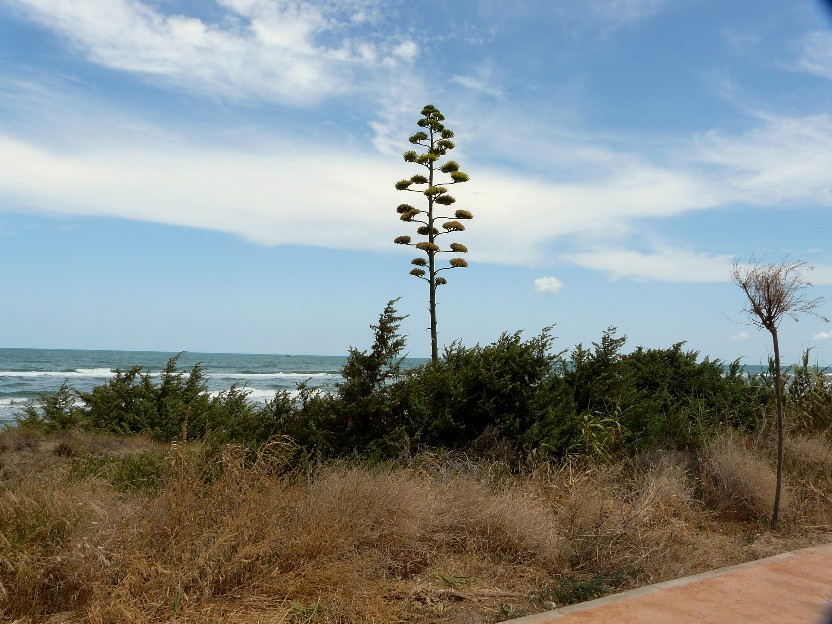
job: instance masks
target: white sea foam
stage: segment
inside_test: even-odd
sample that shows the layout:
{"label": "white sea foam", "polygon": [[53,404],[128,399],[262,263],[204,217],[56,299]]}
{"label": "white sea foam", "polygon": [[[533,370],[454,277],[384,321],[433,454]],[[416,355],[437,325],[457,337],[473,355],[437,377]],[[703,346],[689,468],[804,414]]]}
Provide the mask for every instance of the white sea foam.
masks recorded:
{"label": "white sea foam", "polygon": [[205,374],[212,378],[248,379],[253,380],[276,379],[301,379],[318,378],[323,379],[327,378],[334,379],[341,377],[336,373],[324,373],[320,372],[314,373],[292,372],[254,373],[214,372]]}
{"label": "white sea foam", "polygon": [[7,407],[21,407],[29,401],[29,397],[2,397],[0,400],[0,408]]}
{"label": "white sea foam", "polygon": [[[15,378],[99,378],[106,379],[114,376],[115,372],[107,368],[95,368],[93,369],[79,369],[72,371],[0,371],[0,377]],[[218,372],[204,372],[206,377],[210,378],[263,380],[268,379],[336,379],[341,376],[336,373],[317,372],[313,373],[293,372],[255,373]],[[162,372],[151,372],[150,377],[161,377]]]}
{"label": "white sea foam", "polygon": [[[266,401],[270,401],[274,398],[276,391],[268,389],[252,388],[247,387],[240,389],[248,393],[247,399],[250,403],[261,404]],[[291,398],[296,398],[299,393],[297,390],[286,390]],[[212,391],[209,393],[212,398],[216,397],[224,391]]]}
{"label": "white sea foam", "polygon": [[6,377],[9,378],[90,378],[100,378],[104,379],[112,377],[114,374],[110,369],[104,368],[98,369],[79,369],[72,371],[0,371],[0,378]]}

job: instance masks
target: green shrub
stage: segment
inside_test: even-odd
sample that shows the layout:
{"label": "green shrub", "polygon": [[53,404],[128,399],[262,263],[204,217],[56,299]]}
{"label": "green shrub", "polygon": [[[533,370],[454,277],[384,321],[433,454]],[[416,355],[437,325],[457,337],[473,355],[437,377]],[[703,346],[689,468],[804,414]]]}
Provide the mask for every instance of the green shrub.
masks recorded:
{"label": "green shrub", "polygon": [[161,382],[156,389],[155,398],[156,410],[150,433],[153,438],[160,441],[170,441],[177,438],[186,439],[195,438],[188,430],[192,427],[194,431],[200,431],[200,425],[205,422],[211,407],[204,373],[200,364],[195,364],[191,371],[186,375],[184,371],[178,369],[177,365],[180,354],[170,359],[161,374]]}
{"label": "green shrub", "polygon": [[542,442],[547,428],[540,425],[552,420],[553,408],[562,404],[553,372],[561,354],[551,353],[552,339],[547,328],[534,338],[523,340],[520,332],[504,334],[493,344],[468,348],[456,343],[447,348],[440,359],[410,372],[402,386],[396,389],[402,413],[406,414],[415,441],[428,445],[465,446],[492,428],[508,439],[520,445],[534,445]]}
{"label": "green shrub", "polygon": [[85,405],[85,416],[86,424],[93,429],[120,434],[143,433],[152,431],[152,427],[156,420],[156,390],[148,374],[142,374],[140,365],[125,372],[117,369],[114,378],[88,392],[78,392]]}
{"label": "green shrub", "polygon": [[178,355],[170,359],[161,374],[161,380],[158,385],[154,383],[149,373],[143,373],[143,367],[137,366],[125,372],[117,369],[114,378],[88,392],[77,393],[84,403],[84,424],[92,429],[122,434],[145,433],[156,441],[167,442],[174,439],[200,437],[204,435],[213,406],[207,391],[204,374],[199,364],[195,365],[189,374],[177,369]]}
{"label": "green shrub", "polygon": [[56,392],[41,394],[37,399],[26,404],[22,410],[21,414],[15,417],[16,424],[21,428],[30,429],[42,429],[47,432],[51,432],[69,429],[80,425],[82,420],[82,413],[76,404],[77,393],[64,381]]}
{"label": "green shrub", "polygon": [[376,324],[372,326],[374,340],[369,352],[350,347],[347,361],[342,370],[343,381],[337,388],[337,400],[330,404],[331,411],[328,426],[337,437],[335,447],[346,453],[372,450],[383,455],[395,443],[395,439],[403,430],[406,424],[398,418],[392,386],[401,375],[402,352],[407,340],[399,334],[400,323],[404,317],[398,316],[394,306],[397,300],[392,300],[387,303]]}
{"label": "green shrub", "polygon": [[813,366],[809,364],[809,349],[803,352],[802,361],[791,367],[786,376],[787,391],[785,397],[789,410],[791,425],[807,433],[827,431],[832,427],[832,378],[829,367],[821,368],[817,363]]}
{"label": "green shrub", "polygon": [[571,366],[564,370],[564,383],[571,388],[580,421],[581,432],[579,449],[599,458],[619,450],[633,452],[656,448],[685,448],[698,446],[714,431],[728,426],[751,431],[762,425],[769,395],[765,385],[756,377],[745,375],[737,361],[726,369],[722,362],[705,359],[700,362],[696,351],[683,351],[681,342],[667,349],[644,349],[640,347],[630,354],[620,353],[627,337],[617,337],[615,327],[604,332],[600,343],[594,343],[592,352],[579,345],[572,353]]}

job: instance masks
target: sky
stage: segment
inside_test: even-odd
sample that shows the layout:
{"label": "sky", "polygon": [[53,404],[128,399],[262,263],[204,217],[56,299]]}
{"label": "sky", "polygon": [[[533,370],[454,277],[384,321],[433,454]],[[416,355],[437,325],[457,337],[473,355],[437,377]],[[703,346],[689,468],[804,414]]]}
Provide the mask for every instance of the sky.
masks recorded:
{"label": "sky", "polygon": [[[628,338],[625,348],[666,348],[678,342],[712,359],[763,364],[772,352],[770,337],[747,321],[744,295],[730,279],[733,262],[806,261],[809,296],[826,298],[818,312],[832,317],[832,7],[820,0],[532,0],[515,3],[493,0],[294,0],[0,0],[0,347],[333,354],[370,346],[370,329],[388,300],[397,298],[411,357],[430,354],[426,283],[409,275],[412,251],[391,242],[414,229],[397,218],[396,205],[408,200],[393,184],[421,171],[401,158],[425,103],[441,109],[457,145],[451,154],[471,180],[453,188],[456,205],[474,214],[457,240],[468,247],[469,268],[450,271],[438,294],[439,343],[488,344],[507,331],[532,336],[551,325],[557,350],[597,342],[609,326]],[[807,348],[813,361],[832,364],[832,326],[815,317],[783,320],[780,331],[784,361],[796,362]]]}

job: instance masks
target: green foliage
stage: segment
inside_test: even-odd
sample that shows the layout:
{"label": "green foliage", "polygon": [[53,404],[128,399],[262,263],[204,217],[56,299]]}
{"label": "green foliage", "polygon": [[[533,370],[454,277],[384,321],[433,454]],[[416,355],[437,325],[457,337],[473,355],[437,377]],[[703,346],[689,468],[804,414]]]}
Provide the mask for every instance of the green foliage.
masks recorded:
{"label": "green foliage", "polygon": [[[245,446],[252,452],[277,440],[288,440],[287,453],[296,465],[312,465],[317,459],[356,456],[372,461],[409,454],[414,447],[455,448],[517,464],[550,461],[577,454],[605,461],[651,449],[697,449],[726,427],[751,432],[766,427],[776,383],[774,369],[759,375],[747,375],[737,361],[727,366],[685,349],[682,341],[666,349],[623,350],[627,339],[610,327],[591,348],[575,347],[568,356],[554,351],[550,328],[527,340],[519,332],[502,334],[494,343],[470,348],[454,342],[439,358],[417,368],[403,371],[404,336],[399,333],[401,321],[393,300],[388,302],[372,329],[372,347],[367,351],[352,347],[342,370],[343,382],[331,393],[299,383],[296,394],[279,390],[270,401],[257,405],[250,400],[250,391],[236,386],[211,397],[200,365],[187,372],[177,368],[178,357],[171,358],[157,381],[140,367],[117,372],[113,378],[88,392],[76,392],[65,382],[55,394],[44,395],[27,405],[16,419],[19,427],[51,432],[75,427],[126,434],[141,433],[160,441],[206,439],[211,450],[228,443]],[[782,374],[792,426],[808,433],[827,431],[832,421],[832,385],[826,369],[810,365],[808,351],[801,362]],[[122,490],[152,486],[158,475],[158,457],[138,457],[136,465],[116,464],[114,460],[79,460],[74,468],[81,476],[95,470]]]}
{"label": "green foliage", "polygon": [[372,325],[373,335],[373,344],[369,352],[351,347],[342,374],[344,381],[338,386],[336,406],[340,443],[341,448],[346,451],[363,449],[371,445],[386,446],[400,429],[401,423],[396,422],[390,386],[400,377],[402,361],[401,353],[406,345],[406,338],[399,334],[400,323],[405,317],[398,315],[395,308],[396,299],[387,303],[376,325]]}
{"label": "green foliage", "polygon": [[47,432],[64,430],[79,426],[82,416],[80,409],[76,405],[77,394],[73,391],[65,380],[56,392],[49,394],[42,394],[35,400],[24,406],[21,415],[15,417],[16,424],[21,428],[34,429],[41,429]]}
{"label": "green foliage", "polygon": [[827,431],[832,427],[832,378],[829,367],[822,368],[817,364],[809,365],[809,349],[805,349],[800,363],[793,365],[787,375],[785,396],[787,405],[791,408],[790,413],[796,427],[808,433]]}
{"label": "green foliage", "polygon": [[156,418],[149,433],[158,440],[169,441],[179,437],[188,440],[188,429],[190,425],[197,429],[209,410],[209,401],[205,376],[200,364],[196,364],[186,377],[185,372],[177,369],[179,355],[169,360],[161,375],[161,382],[156,391]]}
{"label": "green foliage", "polygon": [[471,442],[491,428],[496,429],[504,437],[522,445],[536,446],[544,442],[546,428],[540,425],[548,422],[562,401],[553,378],[554,366],[560,355],[551,353],[552,339],[547,328],[539,336],[523,341],[520,332],[504,334],[493,344],[468,348],[456,343],[447,348],[441,358],[411,372],[398,392],[402,404],[400,408],[409,417],[414,440],[429,445],[462,446]]}
{"label": "green foliage", "polygon": [[177,369],[178,355],[170,359],[161,374],[161,381],[159,385],[154,384],[149,373],[143,373],[141,367],[134,367],[126,372],[118,370],[113,378],[87,392],[77,393],[85,404],[83,421],[88,428],[120,434],[141,433],[149,435],[157,441],[170,441],[179,437],[189,438],[188,430],[197,431],[199,436],[204,434],[212,407],[206,389],[204,374],[199,363],[187,374]]}
{"label": "green foliage", "polygon": [[555,603],[562,606],[584,602],[598,598],[606,594],[616,591],[627,579],[627,575],[622,572],[607,574],[598,572],[589,574],[571,573],[561,575],[555,587],[544,586],[539,590],[532,592],[532,597],[537,601],[545,603]]}
{"label": "green foliage", "polygon": [[630,354],[620,353],[627,337],[617,337],[615,327],[603,332],[600,343],[594,343],[592,352],[578,345],[571,354],[571,367],[564,372],[564,381],[572,390],[577,411],[581,414],[581,439],[578,450],[597,457],[608,457],[620,450],[635,451],[659,447],[682,448],[696,445],[711,431],[725,426],[753,430],[760,426],[768,394],[757,379],[743,374],[737,361],[726,370],[721,361],[698,361],[698,352],[682,350],[684,343],[678,343],[667,349],[644,349],[640,347]]}
{"label": "green foliage", "polygon": [[135,492],[149,493],[155,490],[163,481],[167,474],[168,467],[165,461],[166,454],[156,450],[122,456],[99,456],[82,458],[73,460],[70,471],[70,479],[78,480],[93,476],[109,481],[115,490],[122,493]]}
{"label": "green foliage", "polygon": [[156,390],[148,374],[142,374],[142,367],[136,366],[125,372],[117,370],[115,376],[104,384],[94,388],[89,392],[78,392],[85,405],[85,421],[90,428],[119,434],[142,433],[151,432],[156,421]]}

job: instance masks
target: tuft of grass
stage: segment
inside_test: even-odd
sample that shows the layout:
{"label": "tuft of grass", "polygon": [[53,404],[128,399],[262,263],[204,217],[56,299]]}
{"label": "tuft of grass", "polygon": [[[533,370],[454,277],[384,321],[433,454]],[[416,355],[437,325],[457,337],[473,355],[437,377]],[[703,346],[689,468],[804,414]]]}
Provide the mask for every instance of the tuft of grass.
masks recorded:
{"label": "tuft of grass", "polygon": [[109,482],[115,490],[121,493],[136,492],[152,492],[160,486],[167,474],[166,453],[159,451],[148,451],[130,455],[118,457],[104,456],[77,458],[72,462],[69,475],[72,480],[80,480],[93,477],[102,479]]}
{"label": "tuft of grass", "polygon": [[559,559],[560,551],[555,532],[555,524],[548,502],[534,488],[522,483],[511,483],[504,485],[492,485],[487,481],[469,476],[455,475],[443,478],[440,487],[443,493],[437,509],[439,534],[449,549],[459,552],[472,553],[497,560],[532,561],[542,565],[552,565]]}
{"label": "tuft of grass", "polygon": [[[761,521],[771,514],[776,480],[773,466],[763,453],[756,452],[749,442],[745,444],[735,435],[718,436],[708,444],[703,453],[702,481],[703,493],[706,505],[728,519],[743,521]],[[784,482],[782,507],[786,509],[789,504],[789,491]]]}
{"label": "tuft of grass", "polygon": [[611,574],[596,573],[587,574],[569,573],[561,575],[553,586],[546,585],[532,593],[532,596],[543,604],[565,606],[596,599],[614,591],[627,582],[627,575],[623,573]]}

